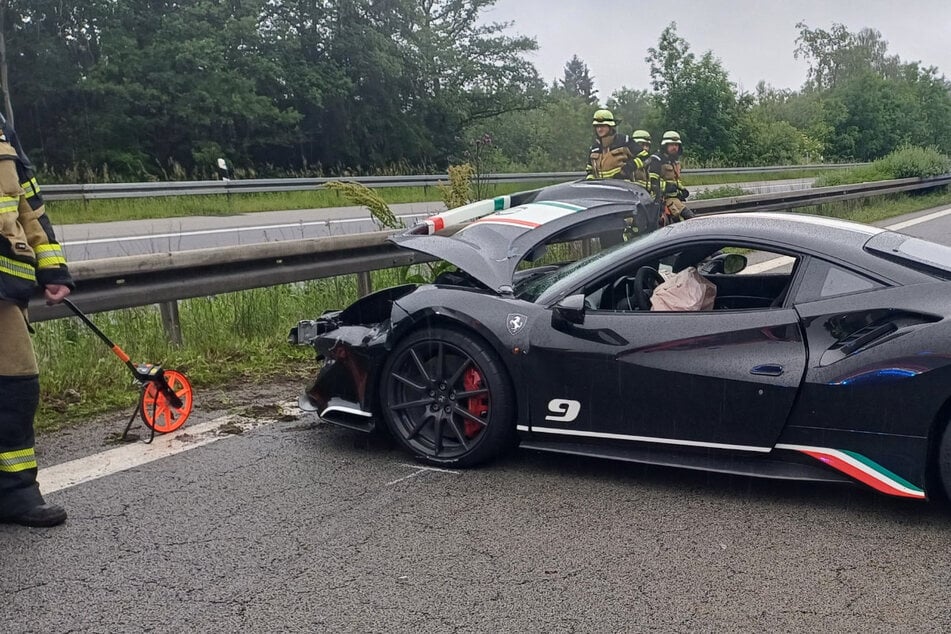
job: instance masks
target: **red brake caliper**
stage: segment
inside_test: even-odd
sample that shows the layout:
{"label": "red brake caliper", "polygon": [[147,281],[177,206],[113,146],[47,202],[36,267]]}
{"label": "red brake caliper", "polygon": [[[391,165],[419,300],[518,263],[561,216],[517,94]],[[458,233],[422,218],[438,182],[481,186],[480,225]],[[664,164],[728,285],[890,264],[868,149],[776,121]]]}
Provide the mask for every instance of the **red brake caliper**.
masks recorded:
{"label": "red brake caliper", "polygon": [[[483,395],[468,397],[466,407],[470,413],[483,419],[487,418],[489,402],[488,394]],[[469,367],[465,372],[463,376],[463,389],[466,391],[471,391],[483,389],[484,385],[480,373],[474,368]],[[465,419],[464,424],[463,433],[469,438],[473,438],[482,430],[484,426],[471,420]]]}

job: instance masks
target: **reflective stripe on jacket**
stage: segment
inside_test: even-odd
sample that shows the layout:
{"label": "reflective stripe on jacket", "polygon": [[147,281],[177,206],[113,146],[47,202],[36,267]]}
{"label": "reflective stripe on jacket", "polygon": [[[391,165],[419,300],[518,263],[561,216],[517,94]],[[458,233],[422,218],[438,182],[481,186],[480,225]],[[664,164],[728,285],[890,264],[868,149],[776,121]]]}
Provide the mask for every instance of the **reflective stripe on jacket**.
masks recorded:
{"label": "reflective stripe on jacket", "polygon": [[589,152],[589,158],[586,179],[609,179],[616,178],[620,179],[633,180],[634,170],[633,158],[638,152],[638,148],[628,135],[616,134],[611,137],[605,137],[611,139],[606,148],[600,138],[593,144]]}
{"label": "reflective stripe on jacket", "polygon": [[8,300],[25,307],[37,285],[58,284],[73,286],[62,248],[56,241],[53,229],[45,213],[40,187],[31,171],[18,154],[16,148],[15,132],[4,124],[0,136],[0,235],[0,300]]}

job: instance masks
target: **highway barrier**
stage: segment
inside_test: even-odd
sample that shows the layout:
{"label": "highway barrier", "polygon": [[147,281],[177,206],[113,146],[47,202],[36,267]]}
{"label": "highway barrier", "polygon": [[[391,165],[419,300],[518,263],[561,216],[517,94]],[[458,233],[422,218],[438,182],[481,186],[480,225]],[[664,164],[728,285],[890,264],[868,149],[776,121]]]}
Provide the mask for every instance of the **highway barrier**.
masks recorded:
{"label": "highway barrier", "polygon": [[[42,193],[47,200],[81,200],[202,195],[219,195],[299,191],[318,189],[333,181],[350,181],[362,184],[370,188],[419,186],[424,187],[448,183],[448,176],[436,175],[338,177],[230,180],[226,181],[197,181],[87,184],[42,184]],[[683,169],[685,176],[704,175],[758,173],[838,169],[854,167],[863,163],[725,168]],[[583,172],[554,172],[548,173],[487,174],[480,177],[480,182],[493,184],[502,183],[523,183],[572,180],[585,177]]]}

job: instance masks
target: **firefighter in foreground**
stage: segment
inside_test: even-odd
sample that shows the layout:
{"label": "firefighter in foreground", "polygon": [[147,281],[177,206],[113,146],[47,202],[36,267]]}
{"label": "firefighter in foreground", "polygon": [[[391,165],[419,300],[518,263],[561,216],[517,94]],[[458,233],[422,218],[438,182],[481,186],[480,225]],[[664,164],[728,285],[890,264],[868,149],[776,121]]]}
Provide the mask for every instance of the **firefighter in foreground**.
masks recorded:
{"label": "firefighter in foreground", "polygon": [[633,159],[641,150],[627,134],[618,134],[617,123],[611,111],[606,109],[599,109],[594,113],[592,123],[596,138],[589,152],[589,158],[586,170],[586,179],[590,180],[599,179],[621,179],[633,181],[635,168]]}
{"label": "firefighter in foreground", "polygon": [[661,226],[687,219],[694,218],[694,213],[686,207],[685,202],[689,196],[689,190],[685,187],[681,178],[681,168],[679,159],[683,151],[680,134],[675,131],[668,131],[663,134],[660,151],[650,157],[649,170],[649,190],[663,207],[663,211],[660,220]]}
{"label": "firefighter in foreground", "polygon": [[0,130],[0,222],[3,226],[0,241],[0,412],[0,522],[34,526],[55,526],[66,520],[64,508],[44,502],[36,481],[37,465],[34,449],[34,418],[39,401],[39,386],[37,362],[32,345],[26,311],[28,301],[38,285],[42,287],[48,304],[59,303],[70,293],[72,283],[60,245],[56,242],[31,165],[23,151],[12,128],[4,121]]}

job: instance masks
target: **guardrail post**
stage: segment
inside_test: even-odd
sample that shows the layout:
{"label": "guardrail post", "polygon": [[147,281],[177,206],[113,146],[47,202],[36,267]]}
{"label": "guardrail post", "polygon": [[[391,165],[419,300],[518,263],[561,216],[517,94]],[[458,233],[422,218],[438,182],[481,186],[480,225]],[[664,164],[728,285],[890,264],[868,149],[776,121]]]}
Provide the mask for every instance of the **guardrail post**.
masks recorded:
{"label": "guardrail post", "polygon": [[368,295],[372,292],[372,282],[370,272],[366,271],[355,274],[357,277],[357,291],[358,297],[364,297]]}
{"label": "guardrail post", "polygon": [[176,300],[163,302],[159,305],[161,314],[162,323],[167,337],[172,344],[179,346],[183,343],[180,320],[179,308]]}

